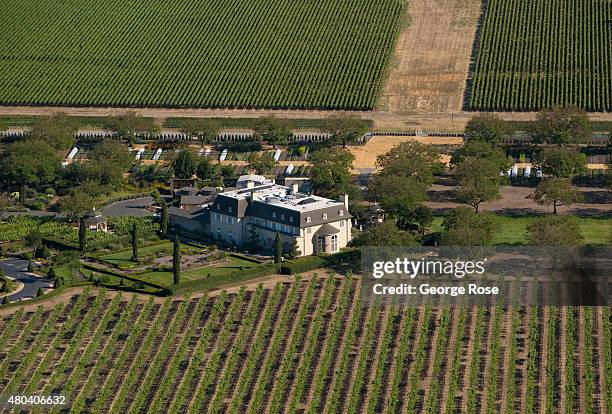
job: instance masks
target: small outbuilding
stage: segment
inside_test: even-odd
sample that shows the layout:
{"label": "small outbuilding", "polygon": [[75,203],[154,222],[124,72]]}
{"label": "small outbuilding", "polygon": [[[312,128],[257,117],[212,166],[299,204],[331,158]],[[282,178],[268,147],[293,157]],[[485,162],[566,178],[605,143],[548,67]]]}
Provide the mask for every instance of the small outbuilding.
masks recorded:
{"label": "small outbuilding", "polygon": [[84,218],[84,222],[86,226],[89,231],[100,232],[104,232],[104,233],[108,232],[108,221],[100,212],[96,211],[95,206],[91,211],[86,214]]}

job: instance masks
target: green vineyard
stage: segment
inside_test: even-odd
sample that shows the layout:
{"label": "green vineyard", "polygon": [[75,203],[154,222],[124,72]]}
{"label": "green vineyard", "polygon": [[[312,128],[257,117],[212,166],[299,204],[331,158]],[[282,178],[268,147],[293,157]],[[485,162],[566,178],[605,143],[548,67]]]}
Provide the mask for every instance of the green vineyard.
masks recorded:
{"label": "green vineyard", "polygon": [[609,111],[612,107],[612,2],[608,0],[487,0],[468,93],[468,110],[506,110],[529,111],[557,105],[573,104],[589,111]]}
{"label": "green vineyard", "polygon": [[170,2],[102,0],[2,0],[0,17],[0,103],[38,105],[236,108],[348,109],[365,110],[374,106],[399,29],[405,0],[311,0],[179,0]]}
{"label": "green vineyard", "polygon": [[359,279],[350,277],[317,277],[295,281],[288,279],[268,288],[261,285],[184,300],[138,297],[124,298],[114,292],[91,290],[27,312],[23,307],[0,313],[0,389],[7,395],[65,395],[68,405],[62,412],[112,413],[429,413],[600,413],[612,410],[612,387],[611,316],[609,307],[501,307],[435,306],[403,307],[363,303]]}

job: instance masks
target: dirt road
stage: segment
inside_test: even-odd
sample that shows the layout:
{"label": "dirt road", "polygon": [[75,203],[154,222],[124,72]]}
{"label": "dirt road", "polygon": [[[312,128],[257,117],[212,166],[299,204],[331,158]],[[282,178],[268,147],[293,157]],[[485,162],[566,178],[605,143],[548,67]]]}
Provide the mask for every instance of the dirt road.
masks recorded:
{"label": "dirt road", "polygon": [[[458,132],[462,131],[466,123],[474,114],[473,112],[462,112],[414,113],[399,114],[382,111],[353,112],[347,111],[297,110],[257,110],[235,109],[187,109],[143,108],[114,108],[92,107],[46,107],[14,106],[0,106],[0,116],[41,116],[61,112],[73,116],[110,116],[133,112],[143,116],[156,118],[162,121],[168,117],[202,117],[255,118],[268,115],[274,115],[278,117],[312,119],[324,118],[339,113],[351,113],[363,119],[374,120],[374,130],[381,131],[410,131],[415,129],[440,132]],[[535,119],[535,113],[523,112],[497,113],[502,118],[507,120],[524,121]],[[612,121],[612,113],[590,113],[590,119],[597,121]]]}

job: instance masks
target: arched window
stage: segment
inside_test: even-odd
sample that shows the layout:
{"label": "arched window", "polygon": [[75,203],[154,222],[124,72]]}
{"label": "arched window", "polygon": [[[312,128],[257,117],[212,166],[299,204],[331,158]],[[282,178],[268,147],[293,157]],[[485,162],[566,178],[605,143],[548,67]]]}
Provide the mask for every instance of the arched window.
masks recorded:
{"label": "arched window", "polygon": [[323,236],[318,236],[317,239],[317,251],[320,252],[325,252],[325,237]]}
{"label": "arched window", "polygon": [[332,252],[337,252],[338,250],[338,236],[336,235],[332,235],[331,238],[331,248]]}

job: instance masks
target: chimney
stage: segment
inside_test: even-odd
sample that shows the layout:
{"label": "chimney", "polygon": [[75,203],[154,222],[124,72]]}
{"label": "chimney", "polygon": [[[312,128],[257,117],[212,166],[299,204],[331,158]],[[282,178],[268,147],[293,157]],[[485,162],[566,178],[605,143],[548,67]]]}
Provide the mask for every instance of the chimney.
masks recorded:
{"label": "chimney", "polygon": [[295,195],[299,192],[299,187],[298,183],[293,183],[291,186],[291,192],[294,196]]}
{"label": "chimney", "polygon": [[343,202],[346,209],[348,210],[349,206],[349,201],[348,203],[349,198],[347,194],[342,194],[344,195],[340,195],[339,200],[339,201]]}

